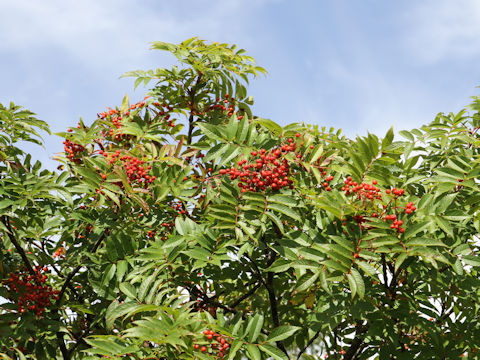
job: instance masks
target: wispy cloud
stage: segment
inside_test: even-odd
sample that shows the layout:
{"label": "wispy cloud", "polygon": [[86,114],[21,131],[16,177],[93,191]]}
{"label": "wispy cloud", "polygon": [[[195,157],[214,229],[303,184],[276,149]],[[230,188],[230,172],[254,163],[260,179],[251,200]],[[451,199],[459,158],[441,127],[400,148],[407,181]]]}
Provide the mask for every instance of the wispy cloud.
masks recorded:
{"label": "wispy cloud", "polygon": [[[39,48],[50,47],[64,50],[86,63],[96,67],[113,62],[122,63],[132,59],[145,56],[147,43],[154,40],[179,41],[191,36],[210,37],[214,40],[226,37],[222,35],[242,31],[242,17],[251,16],[253,11],[260,6],[264,6],[270,0],[252,1],[248,0],[206,1],[189,2],[182,7],[180,3],[163,1],[151,2],[135,2],[124,0],[90,0],[76,1],[54,0],[39,1],[20,0],[14,1],[2,2],[0,14],[0,50],[34,54]],[[232,21],[233,17],[241,21]]]}
{"label": "wispy cloud", "polygon": [[406,44],[410,47],[417,59],[429,63],[433,63],[447,59],[455,59],[470,58],[480,54],[480,0],[428,0],[419,2],[406,13],[404,18],[406,27]]}

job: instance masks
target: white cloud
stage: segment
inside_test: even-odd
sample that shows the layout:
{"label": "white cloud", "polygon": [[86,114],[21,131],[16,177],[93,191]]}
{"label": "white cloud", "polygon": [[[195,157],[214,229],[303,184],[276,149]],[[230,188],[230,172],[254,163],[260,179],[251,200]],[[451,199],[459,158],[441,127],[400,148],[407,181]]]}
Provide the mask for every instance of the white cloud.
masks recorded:
{"label": "white cloud", "polygon": [[470,58],[480,54],[480,0],[428,0],[418,2],[405,17],[406,33],[406,41],[407,45],[418,59],[427,63],[433,63],[447,59],[454,60],[464,58]]}
{"label": "white cloud", "polygon": [[0,51],[7,53],[13,51],[33,55],[38,49],[47,48],[60,49],[74,56],[82,62],[93,66],[106,65],[113,61],[122,63],[136,58],[148,56],[148,42],[156,40],[171,41],[179,41],[192,36],[206,37],[206,41],[226,38],[221,34],[239,33],[245,23],[241,19],[246,19],[258,8],[271,0],[252,1],[254,0],[196,1],[181,3],[162,1],[149,5],[145,2],[135,2],[124,0],[84,0],[80,1],[52,0],[40,1],[32,0],[0,1]]}
{"label": "white cloud", "polygon": [[310,99],[300,107],[305,110],[306,123],[318,123],[331,125],[337,128],[342,127],[347,136],[366,135],[367,131],[382,137],[392,125],[396,131],[418,127],[432,120],[438,109],[429,92],[423,87],[416,86],[415,81],[406,82],[402,79],[387,73],[382,73],[375,62],[369,62],[368,55],[364,60],[353,66],[347,59],[331,61],[325,64],[324,71],[332,85],[323,85],[317,90],[316,97],[321,100],[313,103]]}

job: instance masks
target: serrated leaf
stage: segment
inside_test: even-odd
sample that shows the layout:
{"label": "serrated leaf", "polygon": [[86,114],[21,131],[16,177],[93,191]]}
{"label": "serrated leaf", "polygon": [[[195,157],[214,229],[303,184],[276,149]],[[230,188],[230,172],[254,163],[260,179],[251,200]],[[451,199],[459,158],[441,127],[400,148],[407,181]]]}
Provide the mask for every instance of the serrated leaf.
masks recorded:
{"label": "serrated leaf", "polygon": [[261,360],[261,354],[259,348],[258,350],[258,346],[252,344],[248,344],[247,346],[246,344],[246,349],[250,356],[250,359],[253,360]]}
{"label": "serrated leaf", "polygon": [[355,269],[351,268],[351,273],[355,281],[356,285],[356,290],[360,298],[363,298],[365,294],[365,286],[362,275]]}
{"label": "serrated leaf", "polygon": [[272,204],[268,204],[268,209],[277,211],[295,220],[300,221],[301,219],[297,212],[292,209],[292,208],[276,203],[270,203]]}
{"label": "serrated leaf", "polygon": [[264,345],[259,345],[259,348],[265,353],[273,357],[274,359],[279,360],[288,360],[288,357],[279,349],[278,348],[271,345],[266,344]]}
{"label": "serrated leaf", "polygon": [[248,342],[252,343],[256,340],[260,333],[263,326],[264,319],[263,315],[257,314],[256,314],[252,320],[249,323],[247,327]]}
{"label": "serrated leaf", "polygon": [[124,282],[119,285],[119,287],[120,291],[124,293],[126,295],[131,298],[136,298],[136,289],[133,285],[129,283]]}
{"label": "serrated leaf", "polygon": [[271,120],[262,118],[255,118],[254,121],[267,129],[272,132],[273,135],[277,136],[281,135],[283,130],[282,130],[281,126],[277,124]]}
{"label": "serrated leaf", "polygon": [[357,292],[357,285],[355,279],[352,274],[348,273],[349,274],[346,274],[349,284],[349,285],[351,292],[351,297],[354,298]]}
{"label": "serrated leaf", "polygon": [[272,330],[267,339],[267,342],[273,343],[271,342],[281,341],[291,336],[296,332],[302,328],[295,326],[284,325],[286,326],[280,326]]}
{"label": "serrated leaf", "polygon": [[234,359],[234,358],[236,354],[243,344],[244,343],[240,340],[235,340],[232,345],[229,352],[229,356],[228,359],[230,360]]}
{"label": "serrated leaf", "polygon": [[309,288],[316,280],[319,276],[321,271],[317,271],[316,273],[312,274],[307,274],[303,276],[301,280],[297,286],[296,290],[300,292],[305,290]]}

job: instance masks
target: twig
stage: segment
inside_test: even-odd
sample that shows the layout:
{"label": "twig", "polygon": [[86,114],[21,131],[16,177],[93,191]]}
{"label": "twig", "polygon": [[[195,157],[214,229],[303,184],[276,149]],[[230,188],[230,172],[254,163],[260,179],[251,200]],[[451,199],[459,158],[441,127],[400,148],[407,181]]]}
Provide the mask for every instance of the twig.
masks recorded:
{"label": "twig", "polygon": [[5,216],[2,216],[2,221],[5,226],[7,229],[7,234],[10,240],[15,247],[17,251],[20,255],[27,269],[31,275],[35,275],[35,272],[33,268],[28,259],[24,250],[13,235],[13,232],[9,222],[8,221]]}

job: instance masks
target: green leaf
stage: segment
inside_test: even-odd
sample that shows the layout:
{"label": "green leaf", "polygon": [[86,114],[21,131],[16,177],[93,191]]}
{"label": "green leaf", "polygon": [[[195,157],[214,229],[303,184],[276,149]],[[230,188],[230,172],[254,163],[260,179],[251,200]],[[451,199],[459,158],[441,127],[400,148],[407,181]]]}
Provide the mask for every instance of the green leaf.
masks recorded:
{"label": "green leaf", "polygon": [[127,297],[135,299],[136,297],[136,289],[133,285],[129,283],[124,282],[119,285],[120,292],[121,290]]}
{"label": "green leaf", "polygon": [[462,260],[466,263],[464,264],[470,265],[476,267],[480,266],[480,257],[475,255],[464,255],[462,258]]}
{"label": "green leaf", "polygon": [[351,292],[351,297],[354,298],[357,292],[357,285],[355,279],[352,274],[348,273],[349,274],[346,274],[349,284]]}
{"label": "green leaf", "polygon": [[261,360],[261,354],[258,348],[258,346],[252,344],[248,344],[247,346],[246,344],[246,349],[250,356],[250,359],[253,360]]}
{"label": "green leaf", "polygon": [[392,143],[394,136],[393,125],[388,131],[383,140],[382,139],[382,143],[381,147],[383,151],[385,149]]}
{"label": "green leaf", "polygon": [[322,154],[323,152],[323,145],[320,144],[320,145],[315,146],[311,153],[311,154],[308,161],[309,161],[310,164],[312,164],[316,162]]}
{"label": "green leaf", "polygon": [[406,246],[440,246],[444,247],[446,246],[440,239],[436,239],[420,237],[408,240],[405,243]]}
{"label": "green leaf", "polygon": [[415,140],[413,135],[409,132],[405,130],[401,130],[403,131],[399,131],[399,134],[410,141],[414,142],[413,141]]}
{"label": "green leaf", "polygon": [[260,333],[263,326],[264,319],[263,315],[257,314],[252,318],[254,319],[250,320],[247,326],[248,342],[252,343],[253,342],[255,341]]}
{"label": "green leaf", "polygon": [[271,120],[262,118],[255,118],[254,121],[255,122],[260,125],[271,131],[274,136],[278,136],[282,134],[283,131],[281,126],[277,124]]}
{"label": "green leaf", "polygon": [[297,285],[297,286],[296,290],[300,292],[305,290],[309,288],[316,280],[319,276],[321,272],[322,271],[317,271],[316,273],[312,274],[305,274],[302,278]]}
{"label": "green leaf", "polygon": [[264,345],[259,345],[259,348],[265,353],[271,356],[276,360],[288,360],[288,357],[279,349],[278,348],[271,345],[266,344]]}
{"label": "green leaf", "polygon": [[272,330],[267,339],[267,342],[271,342],[270,343],[283,340],[286,339],[291,336],[296,332],[302,328],[295,326],[284,325],[286,326],[280,326]]}
{"label": "green leaf", "polygon": [[229,352],[229,355],[228,359],[230,360],[234,359],[234,358],[236,354],[243,344],[244,343],[240,340],[235,340],[232,345]]}
{"label": "green leaf", "polygon": [[363,279],[363,278],[359,272],[355,269],[351,269],[351,273],[356,285],[356,290],[360,298],[363,298],[365,294],[365,285]]}
{"label": "green leaf", "polygon": [[414,236],[418,233],[423,231],[431,224],[431,220],[426,220],[413,225],[410,225],[407,229],[404,234],[405,239],[408,239]]}
{"label": "green leaf", "polygon": [[287,270],[291,267],[292,267],[292,262],[288,260],[282,259],[281,258],[276,260],[275,261],[266,271],[273,272],[283,272]]}
{"label": "green leaf", "polygon": [[277,211],[295,220],[296,220],[300,221],[301,219],[297,212],[293,210],[293,209],[284,205],[279,204],[275,203],[272,203],[268,204],[268,209]]}

